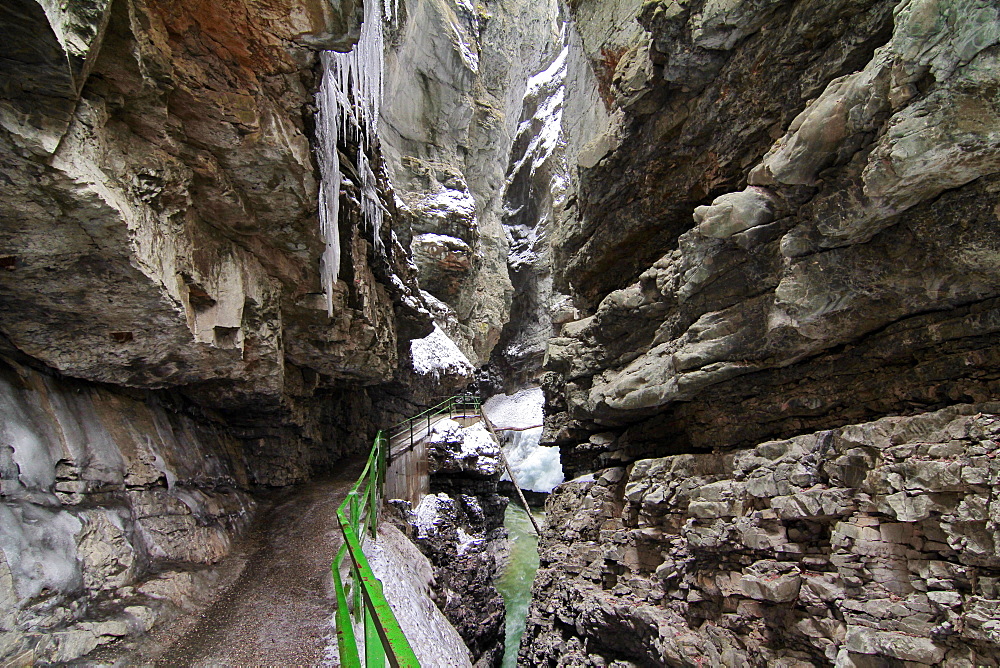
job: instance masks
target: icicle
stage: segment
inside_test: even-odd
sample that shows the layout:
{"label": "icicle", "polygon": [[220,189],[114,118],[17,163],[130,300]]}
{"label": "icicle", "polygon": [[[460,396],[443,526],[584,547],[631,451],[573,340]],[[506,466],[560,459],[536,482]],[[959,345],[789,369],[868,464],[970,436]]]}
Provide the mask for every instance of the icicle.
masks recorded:
{"label": "icicle", "polygon": [[378,195],[378,184],[367,155],[374,145],[373,138],[377,137],[379,117],[384,84],[383,72],[384,62],[383,14],[394,26],[398,10],[398,0],[370,0],[365,3],[365,16],[359,41],[350,53],[327,51],[322,54],[323,75],[317,97],[317,139],[321,180],[319,191],[319,207],[320,229],[326,245],[321,261],[321,281],[325,294],[329,315],[333,315],[333,290],[337,282],[340,260],[339,217],[339,199],[342,180],[337,144],[354,139],[358,145],[358,170],[360,177],[362,220],[372,232],[376,252],[382,254],[383,246],[380,235],[384,220],[384,210]]}

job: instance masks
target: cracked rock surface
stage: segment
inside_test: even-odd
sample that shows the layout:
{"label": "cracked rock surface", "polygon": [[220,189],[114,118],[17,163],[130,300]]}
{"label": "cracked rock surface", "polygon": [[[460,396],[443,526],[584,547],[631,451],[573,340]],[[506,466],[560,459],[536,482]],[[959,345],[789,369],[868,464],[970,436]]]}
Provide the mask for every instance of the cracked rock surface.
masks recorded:
{"label": "cracked rock surface", "polygon": [[547,503],[548,525],[540,545],[541,564],[519,660],[527,665],[544,665],[557,657],[564,665],[694,665],[701,661],[730,666],[995,665],[1000,658],[997,611],[1000,604],[996,484],[1000,483],[1000,405],[962,405],[918,416],[888,418],[723,453],[690,454],[640,460],[625,468],[609,468],[558,487]]}

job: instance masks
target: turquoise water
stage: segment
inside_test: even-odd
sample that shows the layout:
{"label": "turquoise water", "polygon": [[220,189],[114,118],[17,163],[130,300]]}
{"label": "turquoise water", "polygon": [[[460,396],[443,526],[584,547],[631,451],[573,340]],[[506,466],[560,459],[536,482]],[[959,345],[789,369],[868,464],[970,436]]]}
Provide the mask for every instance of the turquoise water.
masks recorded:
{"label": "turquoise water", "polygon": [[[514,668],[517,664],[517,655],[521,637],[524,631],[532,582],[539,565],[539,559],[537,549],[537,538],[534,534],[529,518],[524,509],[512,502],[508,505],[505,516],[505,526],[509,533],[511,553],[504,572],[496,581],[496,585],[503,597],[506,605],[505,651],[502,668]],[[538,510],[534,514],[537,522],[543,526],[543,516]]]}

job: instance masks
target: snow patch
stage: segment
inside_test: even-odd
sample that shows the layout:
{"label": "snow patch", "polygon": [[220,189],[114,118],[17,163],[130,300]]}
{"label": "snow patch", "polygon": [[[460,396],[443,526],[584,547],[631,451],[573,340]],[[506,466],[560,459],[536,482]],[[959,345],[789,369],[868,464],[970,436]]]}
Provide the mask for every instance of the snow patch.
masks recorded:
{"label": "snow patch", "polygon": [[456,190],[444,187],[440,190],[413,198],[411,208],[418,209],[422,215],[443,219],[456,215],[461,218],[468,219],[473,219],[475,214],[475,200],[467,190]]}
{"label": "snow patch", "polygon": [[544,396],[541,387],[524,389],[512,395],[499,394],[492,397],[483,404],[483,410],[497,429],[521,429],[542,424],[543,416]]}
{"label": "snow patch", "polygon": [[462,430],[462,452],[463,456],[482,456],[495,458],[498,457],[498,447],[495,441],[481,421]]}
{"label": "snow patch", "polygon": [[479,548],[484,542],[484,538],[475,534],[469,534],[461,526],[457,529],[458,534],[457,553],[460,557],[473,548]]}
{"label": "snow patch", "polygon": [[[526,85],[525,97],[538,94],[544,88],[553,83],[560,86],[564,80],[566,75],[568,51],[568,47],[564,47],[556,58],[545,70],[534,75],[529,78]],[[559,42],[565,44],[565,25],[561,30]]]}
{"label": "snow patch", "polygon": [[444,246],[450,250],[458,250],[471,253],[471,249],[465,241],[457,237],[447,235],[432,233],[422,233],[413,237],[413,241],[411,245],[420,244],[432,245],[433,244]]}
{"label": "snow patch", "polygon": [[427,444],[444,444],[459,443],[462,439],[461,432],[463,428],[459,423],[449,418],[445,418],[434,424],[427,438]]}
{"label": "snow patch", "polygon": [[423,339],[415,339],[411,341],[411,355],[413,368],[416,373],[423,375],[429,375],[438,380],[444,375],[471,376],[475,370],[474,366],[455,344],[436,323],[433,332]]}
{"label": "snow patch", "polygon": [[428,307],[435,316],[446,317],[449,315],[454,315],[454,310],[451,306],[437,298],[429,292],[421,289],[420,294],[423,299],[427,303]]}
{"label": "snow patch", "polygon": [[444,520],[443,516],[445,513],[454,514],[454,502],[447,494],[439,493],[437,494],[429,494],[423,497],[413,512],[413,523],[417,530],[417,538],[428,538],[436,535]]}

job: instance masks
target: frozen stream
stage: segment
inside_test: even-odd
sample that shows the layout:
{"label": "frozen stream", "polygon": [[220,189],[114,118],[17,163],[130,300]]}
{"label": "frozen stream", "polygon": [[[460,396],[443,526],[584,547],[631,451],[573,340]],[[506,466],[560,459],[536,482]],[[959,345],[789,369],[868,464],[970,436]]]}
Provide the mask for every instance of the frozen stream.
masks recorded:
{"label": "frozen stream", "polygon": [[[512,503],[507,506],[505,517],[505,526],[509,534],[510,554],[502,575],[496,582],[497,587],[504,599],[506,607],[505,640],[505,651],[502,666],[506,668],[516,667],[519,644],[525,628],[526,617],[530,601],[531,586],[539,564],[537,545],[538,540],[534,533],[527,514],[523,509]],[[542,525],[545,519],[541,512],[535,510],[534,514],[537,522]]]}
{"label": "frozen stream", "polygon": [[[483,409],[501,432],[506,432],[504,450],[521,488],[538,492],[549,492],[564,479],[558,448],[539,446],[542,428],[544,398],[541,388],[528,388],[511,395],[496,395],[485,402]],[[509,536],[510,553],[502,575],[495,582],[504,599],[506,607],[504,668],[516,666],[519,644],[524,631],[533,580],[539,565],[537,548],[538,538],[534,533],[527,512],[513,502],[506,509],[505,523]],[[535,511],[536,520],[541,525],[544,521],[543,513]]]}
{"label": "frozen stream", "polygon": [[[547,493],[564,480],[558,448],[539,446],[542,429],[544,397],[541,388],[528,388],[511,395],[498,394],[484,403],[483,410],[504,436],[504,452],[522,489]],[[503,479],[509,479],[505,474]]]}

